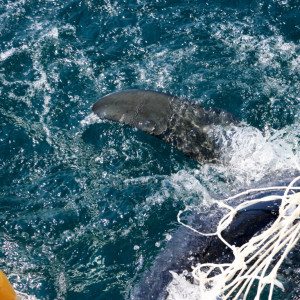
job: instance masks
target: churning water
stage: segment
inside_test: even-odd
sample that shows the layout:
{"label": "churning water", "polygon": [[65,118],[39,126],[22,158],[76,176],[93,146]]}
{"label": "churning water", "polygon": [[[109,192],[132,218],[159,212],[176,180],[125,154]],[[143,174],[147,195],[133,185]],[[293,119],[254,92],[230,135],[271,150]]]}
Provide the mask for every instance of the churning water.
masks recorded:
{"label": "churning water", "polygon": [[[147,0],[0,0],[0,254],[0,268],[5,271],[16,289],[41,299],[124,299],[141,275],[151,264],[177,225],[176,215],[186,204],[199,205],[211,195],[225,196],[265,176],[273,176],[278,172],[300,168],[300,2],[296,0],[237,1]],[[166,92],[201,103],[204,107],[216,107],[227,110],[248,124],[232,137],[233,142],[224,153],[225,165],[198,164],[163,142],[136,130],[114,123],[102,122],[91,115],[91,105],[100,97],[107,93],[128,88],[140,88]],[[297,297],[293,288],[299,281],[300,260],[296,253],[281,274],[288,288],[286,294],[280,298]]]}

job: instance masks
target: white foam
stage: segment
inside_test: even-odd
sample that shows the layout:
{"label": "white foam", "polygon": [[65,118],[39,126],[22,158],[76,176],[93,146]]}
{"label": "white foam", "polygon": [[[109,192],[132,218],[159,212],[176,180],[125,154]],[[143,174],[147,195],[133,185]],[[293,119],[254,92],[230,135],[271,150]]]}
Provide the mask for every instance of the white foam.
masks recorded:
{"label": "white foam", "polygon": [[59,35],[58,29],[57,27],[53,27],[48,33],[47,36],[52,37],[57,39]]}
{"label": "white foam", "polygon": [[13,55],[21,51],[23,51],[29,48],[25,45],[22,45],[22,46],[18,48],[14,48],[14,47],[5,51],[0,53],[0,61],[4,61]]}
{"label": "white foam", "polygon": [[100,119],[95,113],[91,113],[82,120],[80,122],[81,126],[84,127],[97,123],[101,123],[104,121]]}
{"label": "white foam", "polygon": [[51,132],[48,126],[47,127],[46,117],[50,110],[50,105],[51,97],[47,95],[45,95],[44,98],[43,109],[42,113],[40,117],[40,121],[42,125],[44,131],[46,135],[46,139],[49,144],[51,144]]}
{"label": "white foam", "polygon": [[12,48],[8,50],[7,51],[0,53],[0,61],[4,61],[5,60],[11,56],[16,52],[16,48]]}
{"label": "white foam", "polygon": [[120,10],[118,6],[118,2],[116,1],[105,0],[105,5],[104,7],[111,16],[116,16],[118,15]]}
{"label": "white foam", "polygon": [[228,164],[228,171],[236,176],[241,176],[249,180],[259,180],[267,174],[278,171],[293,170],[300,170],[300,150],[298,146],[300,142],[299,132],[300,128],[296,125],[292,125],[279,130],[268,131],[264,134],[257,129],[249,126],[238,128],[231,138],[231,142],[226,151],[223,151],[223,158],[226,164]]}
{"label": "white foam", "polygon": [[17,292],[17,299],[15,300],[38,300],[38,298],[34,297],[36,296],[25,294],[27,293],[18,292],[17,290],[16,294]]}
{"label": "white foam", "polygon": [[[194,285],[187,281],[183,275],[179,275],[173,272],[171,272],[173,277],[173,279],[167,288],[169,294],[167,298],[167,300],[199,300],[199,295],[203,294],[201,290],[199,285]],[[216,300],[216,296],[214,295],[206,295],[205,299],[208,300]]]}

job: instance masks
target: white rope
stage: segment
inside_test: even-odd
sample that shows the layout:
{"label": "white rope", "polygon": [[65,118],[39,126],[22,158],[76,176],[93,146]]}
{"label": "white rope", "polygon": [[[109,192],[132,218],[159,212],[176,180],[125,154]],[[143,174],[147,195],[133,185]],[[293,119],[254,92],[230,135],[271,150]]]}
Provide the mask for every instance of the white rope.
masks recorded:
{"label": "white rope", "polygon": [[[253,290],[255,282],[256,293],[255,300],[259,300],[262,293],[267,286],[269,286],[269,293],[268,300],[272,299],[275,285],[284,290],[283,284],[277,278],[278,271],[284,260],[300,239],[300,222],[296,222],[300,219],[300,188],[294,186],[296,182],[300,180],[300,176],[294,179],[288,186],[279,186],[248,190],[226,199],[225,201],[232,200],[252,193],[270,191],[284,191],[283,195],[271,195],[251,200],[246,201],[234,207],[219,201],[215,202],[221,207],[230,210],[220,221],[215,232],[211,233],[203,233],[182,222],[181,217],[182,213],[190,209],[188,206],[184,211],[180,211],[178,215],[178,220],[182,225],[203,236],[216,236],[233,252],[234,258],[232,264],[219,264],[209,263],[199,264],[193,269],[192,274],[200,292],[199,300],[232,299],[246,299],[252,287]],[[279,215],[272,225],[259,234],[253,237],[246,243],[239,247],[230,244],[222,237],[222,233],[231,223],[237,212],[250,206],[257,203],[269,201],[277,201],[281,199],[281,204],[279,208]]]}

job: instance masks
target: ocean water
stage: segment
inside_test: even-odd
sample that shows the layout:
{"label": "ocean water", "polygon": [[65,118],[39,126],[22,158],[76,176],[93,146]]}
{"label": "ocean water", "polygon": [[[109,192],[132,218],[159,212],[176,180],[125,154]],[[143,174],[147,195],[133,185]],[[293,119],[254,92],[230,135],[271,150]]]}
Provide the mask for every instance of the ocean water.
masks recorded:
{"label": "ocean water", "polygon": [[[212,197],[223,198],[266,177],[276,177],[277,173],[300,169],[300,2],[295,0],[238,1],[144,0],[0,0],[0,269],[4,270],[17,290],[40,299],[126,299],[131,288],[150,265],[178,225],[176,219],[178,211],[188,205],[201,205]],[[199,103],[206,107],[217,107],[229,111],[247,125],[234,136],[230,148],[224,150],[224,165],[199,164],[163,142],[132,128],[99,120],[91,114],[91,106],[98,99],[108,93],[129,88],[148,89],[170,93]],[[298,296],[294,287],[300,283],[300,258],[294,253],[279,275],[286,287],[286,292],[275,291],[276,299],[291,299]]]}

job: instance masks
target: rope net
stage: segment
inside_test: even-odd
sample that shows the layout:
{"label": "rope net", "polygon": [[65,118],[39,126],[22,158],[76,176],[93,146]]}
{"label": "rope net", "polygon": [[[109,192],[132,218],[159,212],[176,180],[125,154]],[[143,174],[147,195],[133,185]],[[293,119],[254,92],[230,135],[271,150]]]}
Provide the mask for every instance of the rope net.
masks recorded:
{"label": "rope net", "polygon": [[[229,264],[219,264],[209,263],[199,264],[193,268],[192,274],[197,292],[197,299],[203,300],[228,299],[246,299],[250,291],[256,290],[255,300],[259,300],[265,287],[269,287],[268,300],[272,299],[275,285],[284,291],[284,286],[277,278],[278,270],[289,253],[300,239],[300,222],[298,222],[300,215],[300,187],[296,187],[295,183],[300,181],[300,176],[291,181],[288,186],[280,186],[248,190],[227,199],[223,202],[218,201],[218,205],[230,211],[219,221],[216,232],[212,233],[206,233],[200,232],[182,222],[180,217],[184,211],[179,212],[178,217],[178,222],[203,236],[211,236],[216,235],[227,247],[231,249],[235,259]],[[267,201],[277,201],[281,200],[278,217],[271,225],[260,233],[254,236],[247,242],[239,247],[229,244],[222,236],[222,232],[229,226],[237,212],[250,206],[256,203]],[[249,200],[240,204],[235,207],[225,204],[226,200],[230,200],[256,192],[271,191],[283,191],[283,195],[270,195],[257,199]],[[182,278],[179,280],[179,275],[172,273],[173,277],[182,282]],[[169,299],[175,299],[178,297],[169,297]]]}

